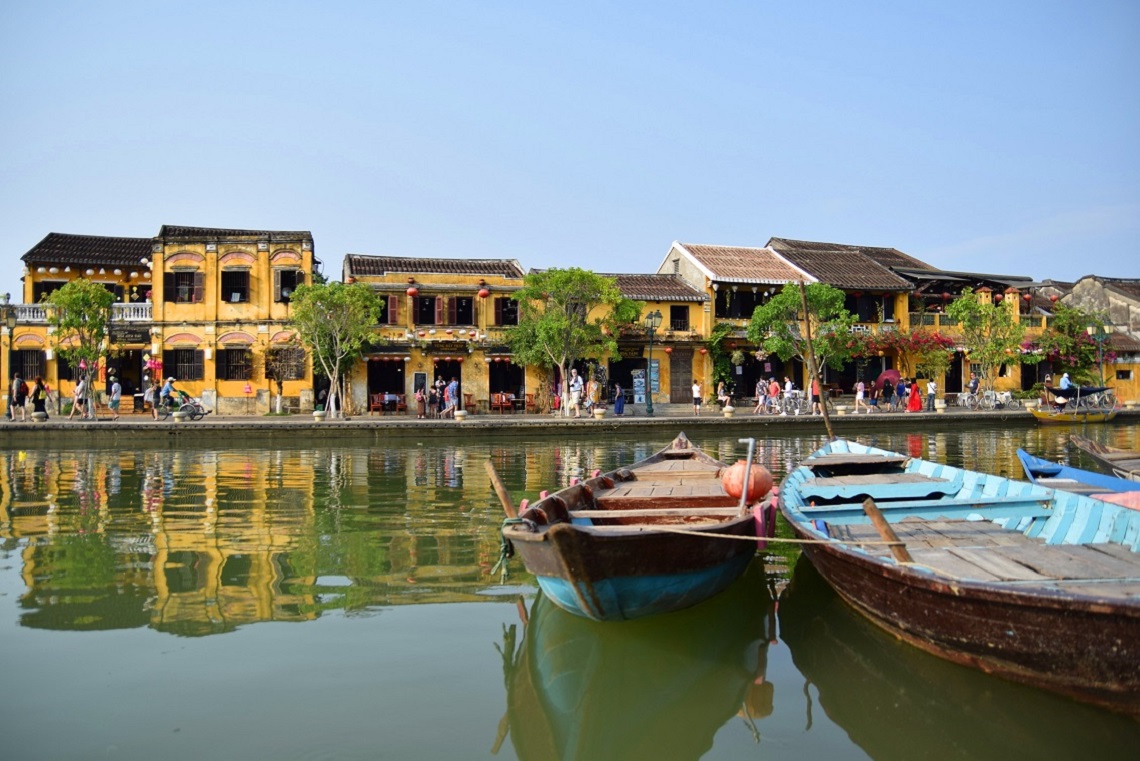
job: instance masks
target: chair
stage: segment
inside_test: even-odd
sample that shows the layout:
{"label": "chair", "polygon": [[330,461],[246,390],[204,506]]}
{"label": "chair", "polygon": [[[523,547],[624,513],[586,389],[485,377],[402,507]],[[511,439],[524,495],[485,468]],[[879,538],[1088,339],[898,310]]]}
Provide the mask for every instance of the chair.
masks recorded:
{"label": "chair", "polygon": [[475,414],[475,403],[473,394],[464,392],[463,395],[463,409],[467,411],[470,414]]}
{"label": "chair", "polygon": [[368,411],[370,416],[375,411],[379,411],[382,416],[384,413],[384,394],[369,394],[369,402]]}
{"label": "chair", "polygon": [[397,394],[395,400],[395,407],[394,412],[398,414],[401,410],[407,413],[408,407],[407,408],[406,394]]}
{"label": "chair", "polygon": [[525,396],[525,412],[529,414],[537,413],[537,406],[534,393],[527,393]]}
{"label": "chair", "polygon": [[502,414],[505,409],[510,405],[509,400],[507,400],[506,395],[501,393],[491,393],[490,407],[490,411],[493,412],[497,409]]}

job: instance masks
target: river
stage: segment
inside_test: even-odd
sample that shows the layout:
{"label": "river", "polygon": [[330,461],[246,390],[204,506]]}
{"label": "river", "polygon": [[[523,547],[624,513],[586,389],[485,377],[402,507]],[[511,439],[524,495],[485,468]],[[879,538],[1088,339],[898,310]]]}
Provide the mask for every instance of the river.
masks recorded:
{"label": "river", "polygon": [[[1134,758],[1140,743],[1140,723],[939,661],[893,640],[852,615],[786,544],[758,557],[741,583],[702,606],[670,616],[625,624],[594,624],[549,607],[517,559],[496,573],[502,515],[483,465],[489,458],[517,501],[590,473],[634,461],[665,445],[672,432],[652,440],[620,434],[571,438],[464,436],[418,443],[396,439],[386,448],[353,443],[265,447],[256,437],[227,439],[210,448],[176,444],[135,451],[50,445],[38,450],[0,447],[0,736],[9,759],[697,759]],[[860,441],[965,467],[1019,477],[1015,448],[1091,466],[1067,441],[1068,430],[1003,423],[1001,428],[963,426],[943,431],[874,433]],[[759,458],[778,478],[823,441],[798,435],[761,439]],[[693,442],[726,461],[744,454],[736,436],[701,434]],[[1140,449],[1140,426],[1126,425],[1086,431],[1106,443]]]}

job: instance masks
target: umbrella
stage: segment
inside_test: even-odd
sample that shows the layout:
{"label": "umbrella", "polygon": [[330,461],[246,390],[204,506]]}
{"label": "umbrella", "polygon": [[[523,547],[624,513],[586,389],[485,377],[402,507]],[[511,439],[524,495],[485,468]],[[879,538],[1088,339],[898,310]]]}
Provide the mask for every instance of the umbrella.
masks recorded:
{"label": "umbrella", "polygon": [[892,386],[897,386],[901,376],[898,370],[892,369],[887,369],[882,372],[874,382],[872,385],[874,389],[881,391],[885,380],[890,380]]}

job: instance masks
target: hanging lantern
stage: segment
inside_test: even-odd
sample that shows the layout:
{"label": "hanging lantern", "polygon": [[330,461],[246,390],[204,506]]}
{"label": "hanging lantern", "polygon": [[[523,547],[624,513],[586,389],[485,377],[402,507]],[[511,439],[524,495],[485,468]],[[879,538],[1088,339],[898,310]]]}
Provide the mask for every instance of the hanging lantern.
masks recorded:
{"label": "hanging lantern", "polygon": [[699,349],[699,353],[703,355],[707,354],[707,349],[703,347]]}
{"label": "hanging lantern", "polygon": [[411,357],[407,355],[405,355],[402,359],[402,361],[406,363],[411,361]]}
{"label": "hanging lantern", "polygon": [[460,356],[456,358],[456,361],[459,363],[463,363],[465,359],[465,358],[461,356]]}
{"label": "hanging lantern", "polygon": [[421,330],[416,334],[420,337],[424,337],[426,335],[425,331]]}
{"label": "hanging lantern", "polygon": [[1059,298],[1057,294],[1050,294],[1049,298],[1051,302],[1055,303],[1057,302]]}
{"label": "hanging lantern", "polygon": [[729,348],[731,349],[735,349],[738,347],[737,346],[736,342],[730,342],[729,344]]}
{"label": "hanging lantern", "polygon": [[667,354],[671,354],[673,350],[672,347],[668,346],[664,348],[665,353]]}
{"label": "hanging lantern", "polygon": [[485,288],[481,288],[478,292],[478,297],[482,299],[486,299],[490,294],[489,289]]}
{"label": "hanging lantern", "polygon": [[477,331],[472,330],[468,332],[469,337],[474,338],[477,336]]}
{"label": "hanging lantern", "polygon": [[419,290],[414,286],[410,286],[412,287],[407,288],[406,292],[409,297],[414,297],[418,296]]}
{"label": "hanging lantern", "polygon": [[1031,302],[1032,296],[1030,293],[1026,293],[1022,295],[1023,300],[1027,302]]}
{"label": "hanging lantern", "polygon": [[995,303],[1000,303],[1003,299],[1003,294],[1001,293],[996,293],[993,295],[993,299]]}
{"label": "hanging lantern", "polygon": [[454,330],[452,329],[448,329],[445,331],[448,335],[452,335],[454,334]]}
{"label": "hanging lantern", "polygon": [[952,297],[950,293],[944,291],[941,295],[943,301],[949,301]]}

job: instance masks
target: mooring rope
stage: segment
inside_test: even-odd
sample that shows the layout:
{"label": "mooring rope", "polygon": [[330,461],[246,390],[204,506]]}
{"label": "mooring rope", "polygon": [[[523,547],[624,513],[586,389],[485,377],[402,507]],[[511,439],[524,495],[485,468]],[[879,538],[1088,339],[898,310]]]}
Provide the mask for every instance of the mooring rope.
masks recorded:
{"label": "mooring rope", "polygon": [[861,540],[847,540],[829,539],[821,540],[784,537],[753,537],[737,535],[730,535],[684,529],[667,526],[655,525],[646,530],[658,531],[704,537],[730,539],[754,542],[758,541],[775,542],[781,542],[793,544],[846,544],[876,546],[904,545],[904,542]]}

